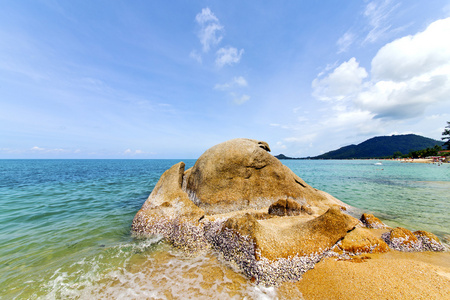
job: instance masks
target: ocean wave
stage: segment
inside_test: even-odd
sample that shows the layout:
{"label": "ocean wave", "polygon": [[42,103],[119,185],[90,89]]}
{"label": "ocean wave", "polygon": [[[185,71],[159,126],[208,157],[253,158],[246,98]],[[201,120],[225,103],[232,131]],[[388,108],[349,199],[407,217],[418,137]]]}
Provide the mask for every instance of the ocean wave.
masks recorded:
{"label": "ocean wave", "polygon": [[115,298],[138,299],[179,299],[183,298],[208,299],[274,299],[278,296],[275,288],[267,288],[253,284],[242,275],[223,265],[212,254],[205,254],[195,257],[187,257],[182,253],[161,242],[159,237],[152,239],[139,240],[138,242],[118,245],[110,248],[92,258],[85,258],[73,264],[66,269],[62,268],[56,270],[49,280],[42,285],[42,295],[35,294],[38,298],[49,299],[108,299]]}

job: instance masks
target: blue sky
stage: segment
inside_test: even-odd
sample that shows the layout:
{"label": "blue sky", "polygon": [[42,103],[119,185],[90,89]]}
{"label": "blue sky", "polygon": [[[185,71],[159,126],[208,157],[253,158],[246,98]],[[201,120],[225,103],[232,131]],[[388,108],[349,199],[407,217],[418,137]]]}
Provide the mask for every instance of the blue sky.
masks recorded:
{"label": "blue sky", "polygon": [[4,1],[0,13],[0,158],[196,158],[213,145],[238,136],[268,141],[274,155],[281,153],[297,157],[313,156],[350,144],[356,144],[374,136],[413,133],[439,139],[450,114],[450,1],[156,1],[24,1]]}

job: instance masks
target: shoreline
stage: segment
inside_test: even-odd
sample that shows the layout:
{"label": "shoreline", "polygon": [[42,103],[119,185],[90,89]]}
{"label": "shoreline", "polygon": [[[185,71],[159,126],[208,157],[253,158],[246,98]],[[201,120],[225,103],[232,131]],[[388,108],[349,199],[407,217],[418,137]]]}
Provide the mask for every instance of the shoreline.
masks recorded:
{"label": "shoreline", "polygon": [[355,257],[351,260],[337,260],[333,258],[327,258],[316,264],[314,268],[305,273],[300,281],[293,283],[286,283],[279,287],[278,291],[281,299],[290,299],[293,295],[303,297],[303,299],[450,299],[450,252],[401,252],[392,250],[383,254],[366,254]]}

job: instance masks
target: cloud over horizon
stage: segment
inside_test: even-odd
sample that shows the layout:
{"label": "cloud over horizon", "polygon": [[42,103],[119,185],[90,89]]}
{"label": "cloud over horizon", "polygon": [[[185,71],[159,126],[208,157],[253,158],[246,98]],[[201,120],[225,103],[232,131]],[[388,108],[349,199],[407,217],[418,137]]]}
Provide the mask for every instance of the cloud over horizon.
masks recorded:
{"label": "cloud over horizon", "polygon": [[450,18],[434,21],[424,31],[397,39],[381,47],[372,60],[371,64],[370,77],[364,67],[360,67],[355,57],[332,70],[323,78],[317,78],[312,82],[313,94],[319,100],[337,100],[347,99],[354,108],[369,112],[374,118],[389,119],[405,119],[417,117],[423,114],[428,107],[436,103],[449,101],[450,87],[450,38]]}

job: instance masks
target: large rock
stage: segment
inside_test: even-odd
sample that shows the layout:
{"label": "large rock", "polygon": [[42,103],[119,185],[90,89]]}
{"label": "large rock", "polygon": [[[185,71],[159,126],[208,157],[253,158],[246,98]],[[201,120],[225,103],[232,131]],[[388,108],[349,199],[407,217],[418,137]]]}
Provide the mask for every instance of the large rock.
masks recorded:
{"label": "large rock", "polygon": [[445,249],[444,245],[442,244],[437,236],[432,233],[425,231],[419,230],[412,233],[418,238],[418,239],[421,243],[422,247],[423,250],[428,251],[444,251]]}
{"label": "large rock", "polygon": [[204,211],[198,207],[190,200],[185,192],[181,189],[185,167],[184,163],[180,162],[164,172],[150,195],[136,215],[132,224],[132,230],[139,235],[161,235],[168,239],[174,246],[191,251],[195,251],[205,246],[203,239],[203,232],[199,225],[198,221],[205,215]]}
{"label": "large rock", "polygon": [[397,227],[382,235],[382,237],[390,247],[396,250],[401,251],[409,252],[416,251],[421,251],[421,244],[417,237],[409,230],[401,227]]}
{"label": "large rock", "polygon": [[266,142],[248,139],[235,139],[217,145],[207,150],[197,161],[194,166],[186,172],[183,187],[193,202],[208,214],[215,214],[251,208],[258,209],[265,207],[280,199],[291,199],[306,207],[311,207],[316,216],[322,214],[331,206],[337,204],[343,206],[346,205],[330,195],[312,188],[285,166],[276,158],[267,152],[271,150]]}
{"label": "large rock", "polygon": [[413,232],[405,228],[397,227],[386,233],[382,235],[382,237],[390,247],[396,250],[401,251],[411,252],[418,251],[444,251],[445,249],[444,245],[440,242],[437,236],[429,232],[420,230]]}
{"label": "large rock", "polygon": [[[341,252],[383,252],[386,247],[383,241],[371,235],[368,229],[354,228],[360,225],[360,221],[343,212],[348,206],[326,193],[312,188],[268,152],[271,148],[264,142],[247,139],[234,139],[212,147],[203,154],[191,169],[185,171],[185,164],[181,162],[173,166],[163,174],[146,201],[133,219],[132,230],[138,235],[161,235],[173,245],[192,254],[212,247],[226,260],[241,269],[248,277],[253,278],[259,283],[274,285],[287,281],[297,280],[324,256],[332,254],[330,250],[341,246]],[[420,247],[428,249],[441,249],[437,237],[421,232],[412,233],[402,229],[394,229],[382,237],[392,248],[407,249]],[[385,225],[370,214],[361,219],[369,227],[379,227]]]}

